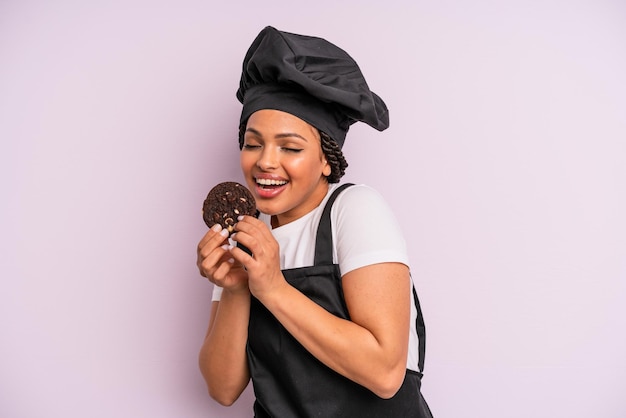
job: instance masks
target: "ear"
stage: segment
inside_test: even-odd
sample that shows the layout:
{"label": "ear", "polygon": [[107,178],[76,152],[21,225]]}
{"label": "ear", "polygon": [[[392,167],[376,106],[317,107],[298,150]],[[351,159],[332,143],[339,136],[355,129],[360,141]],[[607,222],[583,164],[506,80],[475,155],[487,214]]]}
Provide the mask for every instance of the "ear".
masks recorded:
{"label": "ear", "polygon": [[324,161],[323,174],[325,177],[329,177],[331,173],[331,167],[325,159]]}

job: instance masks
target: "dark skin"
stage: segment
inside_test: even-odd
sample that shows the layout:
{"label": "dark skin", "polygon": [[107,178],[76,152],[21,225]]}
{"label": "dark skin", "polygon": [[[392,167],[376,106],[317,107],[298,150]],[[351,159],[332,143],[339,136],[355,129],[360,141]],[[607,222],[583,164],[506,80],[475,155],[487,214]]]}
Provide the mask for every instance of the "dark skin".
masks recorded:
{"label": "dark skin", "polygon": [[[368,388],[383,399],[395,394],[403,382],[406,367],[410,310],[410,280],[408,266],[398,263],[383,263],[371,265],[348,272],[342,279],[344,294],[351,320],[345,320],[332,315],[287,283],[280,269],[279,257],[280,249],[266,223],[246,215],[236,225],[233,240],[244,245],[252,251],[253,257],[236,247],[224,245],[225,233],[217,227],[208,231],[198,245],[198,266],[201,274],[224,289],[220,301],[213,302],[209,327],[200,355],[200,367],[212,397],[222,404],[231,405],[244,390],[250,379],[245,350],[250,309],[250,296],[254,295],[306,349],[327,366],[348,378]],[[331,172],[321,149],[319,132],[305,122],[287,113],[271,110],[262,110],[253,114],[248,121],[241,158],[241,167],[249,187],[255,196],[260,211],[272,215],[273,226],[283,225],[303,216],[319,205],[328,190],[326,176]]]}

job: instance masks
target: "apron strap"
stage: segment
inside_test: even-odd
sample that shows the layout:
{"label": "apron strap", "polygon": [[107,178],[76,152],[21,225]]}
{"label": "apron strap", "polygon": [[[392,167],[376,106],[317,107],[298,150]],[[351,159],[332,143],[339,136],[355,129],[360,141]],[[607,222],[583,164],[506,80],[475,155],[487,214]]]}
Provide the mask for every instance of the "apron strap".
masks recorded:
{"label": "apron strap", "polygon": [[425,324],[421,309],[420,303],[418,297],[417,292],[414,285],[412,285],[412,290],[417,313],[416,320],[416,329],[418,337],[419,344],[418,349],[419,354],[418,363],[419,372],[423,373],[425,360],[426,338],[425,328]]}
{"label": "apron strap", "polygon": [[333,204],[338,195],[346,188],[353,185],[352,183],[346,183],[335,189],[326,204],[321,217],[317,232],[316,239],[314,265],[333,265],[333,248],[332,229],[330,212]]}
{"label": "apron strap", "polygon": [[[340,193],[348,187],[353,185],[353,183],[346,183],[335,189],[329,198],[322,213],[316,236],[316,240],[314,265],[333,265],[333,248],[332,229],[330,212],[334,202]],[[423,373],[425,358],[426,339],[425,330],[425,324],[416,290],[414,285],[412,285],[412,291],[417,313],[416,324],[415,324],[419,342],[418,351],[418,367],[420,372]]]}

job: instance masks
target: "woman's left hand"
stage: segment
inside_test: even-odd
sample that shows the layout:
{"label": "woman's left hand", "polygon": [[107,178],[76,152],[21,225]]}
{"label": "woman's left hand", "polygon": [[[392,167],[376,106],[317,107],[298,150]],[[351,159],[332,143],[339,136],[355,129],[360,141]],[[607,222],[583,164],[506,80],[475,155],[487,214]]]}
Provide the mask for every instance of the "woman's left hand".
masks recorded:
{"label": "woman's left hand", "polygon": [[244,216],[235,226],[235,233],[230,237],[235,241],[247,247],[253,255],[250,255],[238,247],[231,248],[231,255],[244,266],[248,273],[248,283],[250,291],[256,298],[262,301],[264,296],[286,284],[280,268],[279,245],[266,224],[260,220],[251,216]]}

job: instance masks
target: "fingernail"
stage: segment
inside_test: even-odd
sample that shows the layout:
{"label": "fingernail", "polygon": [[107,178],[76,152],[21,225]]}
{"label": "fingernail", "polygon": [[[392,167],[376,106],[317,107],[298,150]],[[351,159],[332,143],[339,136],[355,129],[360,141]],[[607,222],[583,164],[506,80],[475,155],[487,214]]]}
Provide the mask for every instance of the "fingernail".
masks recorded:
{"label": "fingernail", "polygon": [[228,251],[232,249],[233,247],[234,246],[227,244],[225,244],[221,246],[222,249],[226,251]]}
{"label": "fingernail", "polygon": [[235,262],[234,258],[231,258],[227,260],[229,262],[227,263],[234,264],[234,260]]}
{"label": "fingernail", "polygon": [[226,229],[222,229],[219,233],[221,233],[219,234],[225,238],[228,237],[229,233],[230,232]]}
{"label": "fingernail", "polygon": [[245,216],[241,215],[237,217],[237,219],[238,221],[242,221],[244,217]]}
{"label": "fingernail", "polygon": [[210,229],[215,232],[220,232],[222,229],[221,225],[218,223],[217,223]]}

